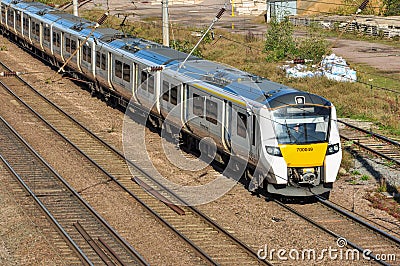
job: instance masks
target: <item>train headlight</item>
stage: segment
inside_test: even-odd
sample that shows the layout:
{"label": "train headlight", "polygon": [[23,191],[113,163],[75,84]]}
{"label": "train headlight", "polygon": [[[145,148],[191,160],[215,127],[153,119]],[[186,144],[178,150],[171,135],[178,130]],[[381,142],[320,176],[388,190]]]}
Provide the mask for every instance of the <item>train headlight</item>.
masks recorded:
{"label": "train headlight", "polygon": [[331,155],[336,153],[339,152],[339,143],[335,144],[328,145],[328,149],[327,150],[326,155]]}
{"label": "train headlight", "polygon": [[273,156],[275,156],[282,157],[282,154],[279,147],[266,146],[266,149],[267,153]]}

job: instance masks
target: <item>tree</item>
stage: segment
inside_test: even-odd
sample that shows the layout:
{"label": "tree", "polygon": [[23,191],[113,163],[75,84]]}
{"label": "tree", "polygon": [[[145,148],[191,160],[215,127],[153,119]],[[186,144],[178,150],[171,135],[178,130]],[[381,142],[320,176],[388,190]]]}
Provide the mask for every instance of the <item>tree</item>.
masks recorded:
{"label": "tree", "polygon": [[266,35],[265,50],[267,53],[267,61],[279,61],[293,54],[295,50],[296,45],[293,36],[293,26],[287,17],[280,22],[275,18],[271,19],[270,26],[267,31]]}
{"label": "tree", "polygon": [[396,16],[400,14],[400,0],[383,0],[385,8],[384,15],[387,16],[392,16],[396,15]]}
{"label": "tree", "polygon": [[313,60],[314,63],[321,61],[323,56],[329,52],[327,41],[317,35],[318,31],[315,27],[311,27],[306,37],[294,38],[293,33],[294,31],[292,23],[286,18],[279,23],[275,18],[271,22],[266,35],[265,47],[265,51],[267,54],[266,60],[270,62],[276,62],[289,59],[296,59],[296,58]]}

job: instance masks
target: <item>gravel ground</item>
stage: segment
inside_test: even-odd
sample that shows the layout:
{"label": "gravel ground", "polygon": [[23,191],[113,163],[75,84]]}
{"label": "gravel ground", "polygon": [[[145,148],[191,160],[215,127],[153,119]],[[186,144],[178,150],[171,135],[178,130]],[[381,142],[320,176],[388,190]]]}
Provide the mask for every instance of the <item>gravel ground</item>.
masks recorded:
{"label": "gravel ground", "polygon": [[[280,248],[327,247],[335,245],[336,239],[321,239],[318,231],[308,224],[278,208],[271,202],[267,202],[247,192],[243,185],[239,184],[222,197],[215,201],[199,207],[205,212],[249,244],[255,249],[263,248],[265,244],[272,248]],[[8,61],[15,71],[38,71],[43,73],[23,76],[60,105],[67,106],[78,119],[87,124],[99,135],[117,148],[122,150],[122,127],[123,115],[120,111],[110,108],[97,99],[90,97],[89,93],[83,90],[68,80],[64,79],[56,82],[45,82],[55,77],[50,69],[1,38],[0,43],[4,44],[9,50],[0,52],[0,59]],[[157,234],[161,226],[155,222],[150,224],[145,229],[131,227],[129,220],[138,219],[147,215],[137,207],[134,202],[123,195],[111,194],[117,189],[112,185],[101,184],[93,186],[97,180],[83,177],[74,181],[78,188],[91,187],[83,193],[95,208],[104,208],[103,216],[108,220],[112,220],[114,213],[111,208],[120,201],[126,201],[125,217],[121,218],[119,222],[114,225],[129,241],[143,245],[143,250],[153,247],[160,248],[166,248],[155,254],[146,256],[154,264],[184,265],[188,263],[183,258],[190,259],[191,255],[186,253],[185,248],[178,245],[171,234],[171,245],[149,242],[145,234],[153,232]],[[360,181],[358,176],[349,175],[339,179],[334,188],[331,195],[332,200],[350,209],[354,207],[354,211],[393,228],[398,228],[399,222],[382,211],[371,208],[368,202],[364,199],[364,195],[378,186],[373,178],[364,182]],[[209,168],[203,169],[207,176],[200,176],[198,171],[194,174],[182,173],[160,157],[155,145],[149,145],[150,155],[155,158],[154,163],[164,172],[186,184],[200,184],[212,178],[213,170]],[[13,246],[2,231],[0,235],[0,256],[6,265],[14,265],[23,252]],[[355,160],[355,169],[372,176],[377,171],[394,173],[394,169],[387,169],[375,159],[367,159],[368,165],[362,160]],[[21,207],[12,202],[3,190],[0,195],[0,201],[8,203],[0,207],[0,214],[6,213],[9,208],[19,210],[23,219],[29,219]],[[54,152],[49,149],[41,151],[49,158],[53,158],[55,166],[59,164],[67,164],[65,160],[56,160],[59,154],[65,154],[69,151],[60,151]],[[15,226],[16,230],[22,232],[35,232],[34,227],[27,226],[19,227]],[[9,227],[19,223],[18,215],[6,221]],[[20,117],[21,126],[34,125],[34,121],[25,121]],[[28,241],[27,235],[21,233],[15,241]],[[14,102],[9,102],[7,106],[9,110],[16,106]],[[114,200],[107,200],[106,194],[114,195]],[[37,252],[36,256],[46,261],[43,254]],[[328,264],[337,265],[337,262],[323,261],[324,265]],[[173,251],[168,251],[172,246],[177,246]],[[156,135],[152,135],[151,139],[156,139]],[[20,63],[13,63],[17,58]],[[51,251],[51,245],[46,248]],[[167,256],[172,261],[166,261]],[[72,170],[65,168],[66,172]]]}

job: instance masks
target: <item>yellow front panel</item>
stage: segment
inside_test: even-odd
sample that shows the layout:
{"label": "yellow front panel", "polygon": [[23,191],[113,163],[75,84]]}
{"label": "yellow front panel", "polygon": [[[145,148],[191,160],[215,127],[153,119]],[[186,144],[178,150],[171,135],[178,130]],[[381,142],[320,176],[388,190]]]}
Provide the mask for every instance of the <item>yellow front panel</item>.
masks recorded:
{"label": "yellow front panel", "polygon": [[304,144],[300,145],[296,144],[291,144],[279,145],[282,155],[286,162],[289,167],[309,167],[322,166],[324,161],[325,156],[328,144],[326,143],[319,143],[317,144]]}

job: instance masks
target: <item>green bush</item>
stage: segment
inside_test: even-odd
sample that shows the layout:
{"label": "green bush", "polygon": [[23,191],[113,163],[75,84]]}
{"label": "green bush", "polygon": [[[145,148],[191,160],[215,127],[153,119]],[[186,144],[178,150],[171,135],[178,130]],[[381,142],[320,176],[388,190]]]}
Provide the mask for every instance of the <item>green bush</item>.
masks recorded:
{"label": "green bush", "polygon": [[307,37],[301,37],[297,38],[293,37],[293,26],[286,17],[283,21],[279,22],[275,19],[272,19],[271,23],[266,35],[265,48],[265,52],[268,54],[266,58],[268,62],[276,62],[284,60],[300,58],[303,59],[309,59],[316,63],[321,61],[323,56],[329,52],[327,41],[321,37],[315,34],[316,30],[312,27],[311,27]]}
{"label": "green bush", "polygon": [[286,17],[284,20],[280,22],[275,19],[271,19],[270,26],[266,34],[265,49],[267,56],[266,58],[268,62],[276,62],[295,55],[296,45],[293,35],[294,30],[293,26]]}

